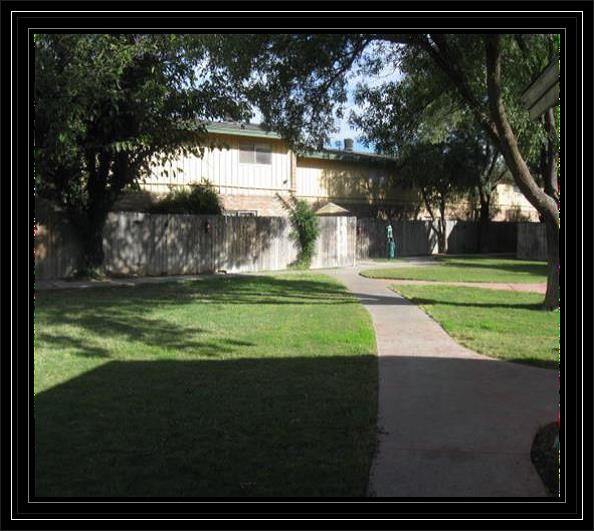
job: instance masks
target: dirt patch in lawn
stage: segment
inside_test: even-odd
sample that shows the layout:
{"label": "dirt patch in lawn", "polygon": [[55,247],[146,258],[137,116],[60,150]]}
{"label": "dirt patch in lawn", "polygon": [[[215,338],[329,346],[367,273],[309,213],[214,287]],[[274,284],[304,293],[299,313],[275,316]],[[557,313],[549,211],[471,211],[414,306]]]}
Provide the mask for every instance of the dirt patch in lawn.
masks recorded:
{"label": "dirt patch in lawn", "polygon": [[454,282],[436,281],[422,280],[394,279],[389,281],[390,284],[397,285],[445,285],[467,287],[476,287],[488,289],[517,291],[522,292],[531,292],[545,294],[546,292],[546,284],[522,283],[491,283],[469,282]]}
{"label": "dirt patch in lawn", "polygon": [[555,445],[555,439],[558,433],[557,424],[554,422],[545,426],[538,431],[534,439],[531,451],[531,459],[543,482],[547,488],[551,496],[555,497],[559,497],[559,452]]}

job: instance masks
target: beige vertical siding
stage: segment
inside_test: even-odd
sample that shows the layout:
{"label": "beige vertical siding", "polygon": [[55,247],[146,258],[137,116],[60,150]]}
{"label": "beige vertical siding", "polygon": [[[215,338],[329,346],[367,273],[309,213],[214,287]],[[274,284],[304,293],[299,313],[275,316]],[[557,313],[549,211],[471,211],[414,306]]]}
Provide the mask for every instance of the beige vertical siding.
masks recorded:
{"label": "beige vertical siding", "polygon": [[519,221],[523,219],[527,221],[538,221],[539,217],[537,211],[515,185],[511,184],[498,184],[496,188],[495,200],[493,206],[496,212],[493,220],[500,220],[513,219]]}
{"label": "beige vertical siding", "polygon": [[[228,135],[212,135],[210,139],[226,144],[228,148],[205,149],[203,156],[199,157],[193,155],[183,156],[163,167],[155,168],[142,186],[146,190],[159,193],[167,192],[170,185],[186,185],[206,178],[219,189],[220,193],[231,195],[273,195],[277,192],[285,192],[290,189],[291,179],[291,155],[286,142],[273,139],[253,139]],[[270,143],[272,152],[270,165],[256,164],[242,164],[239,160],[239,145],[241,141],[264,143]],[[178,167],[184,170],[174,175]]]}
{"label": "beige vertical siding", "polygon": [[357,162],[342,162],[338,160],[329,160],[309,158],[299,158],[297,162],[296,175],[296,192],[298,196],[312,198],[374,199],[381,200],[391,198],[390,187],[386,186],[394,176],[389,169],[380,166],[368,165]]}

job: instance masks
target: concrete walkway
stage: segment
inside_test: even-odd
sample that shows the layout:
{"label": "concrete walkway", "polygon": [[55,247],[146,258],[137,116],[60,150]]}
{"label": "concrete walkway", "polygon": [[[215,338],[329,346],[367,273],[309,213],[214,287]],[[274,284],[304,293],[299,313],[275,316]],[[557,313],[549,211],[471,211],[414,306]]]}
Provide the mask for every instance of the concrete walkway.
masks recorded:
{"label": "concrete walkway", "polygon": [[493,359],[476,353],[458,345],[438,324],[415,306],[387,288],[389,281],[379,281],[358,276],[359,267],[324,272],[343,282],[361,301],[373,317],[379,357],[379,446],[371,471],[369,495],[383,497],[544,497],[548,494],[530,460],[530,450],[534,436],[540,427],[556,420],[559,397],[557,383],[557,372]]}

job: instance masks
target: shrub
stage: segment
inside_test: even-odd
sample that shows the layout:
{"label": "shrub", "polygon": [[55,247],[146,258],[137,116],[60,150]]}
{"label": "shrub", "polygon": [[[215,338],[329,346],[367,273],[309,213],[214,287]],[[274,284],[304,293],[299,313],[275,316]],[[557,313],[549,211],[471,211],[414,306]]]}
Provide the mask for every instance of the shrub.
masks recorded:
{"label": "shrub", "polygon": [[290,214],[290,218],[293,229],[292,236],[298,242],[300,250],[296,261],[292,266],[300,268],[309,268],[312,260],[315,248],[315,243],[319,235],[319,221],[313,210],[306,201],[296,199],[292,194],[289,201],[281,198],[283,204]]}
{"label": "shrub", "polygon": [[149,209],[150,213],[166,214],[220,215],[222,212],[222,204],[219,196],[215,188],[207,180],[200,183],[190,185],[186,187],[179,187],[171,188],[167,196],[160,200]]}

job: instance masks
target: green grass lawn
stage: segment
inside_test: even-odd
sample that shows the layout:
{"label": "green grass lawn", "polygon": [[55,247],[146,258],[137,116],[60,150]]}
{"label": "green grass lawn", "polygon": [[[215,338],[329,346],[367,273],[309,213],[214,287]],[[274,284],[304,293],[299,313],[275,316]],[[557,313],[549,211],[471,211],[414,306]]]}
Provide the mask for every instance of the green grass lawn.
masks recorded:
{"label": "green grass lawn", "polygon": [[371,278],[421,280],[459,282],[491,282],[514,283],[539,283],[546,282],[547,268],[546,262],[521,260],[511,258],[479,257],[437,257],[436,265],[364,270],[360,275]]}
{"label": "green grass lawn", "polygon": [[364,496],[375,442],[377,395],[377,360],[371,318],[362,306],[339,284],[324,275],[306,274],[230,277],[131,287],[56,290],[36,292],[34,388],[36,496],[234,496]]}
{"label": "green grass lawn", "polygon": [[461,344],[475,351],[494,357],[550,368],[558,367],[559,351],[559,313],[542,310],[542,295],[538,294],[465,287],[418,285],[399,285],[392,288],[420,307],[441,324],[446,331]]}

